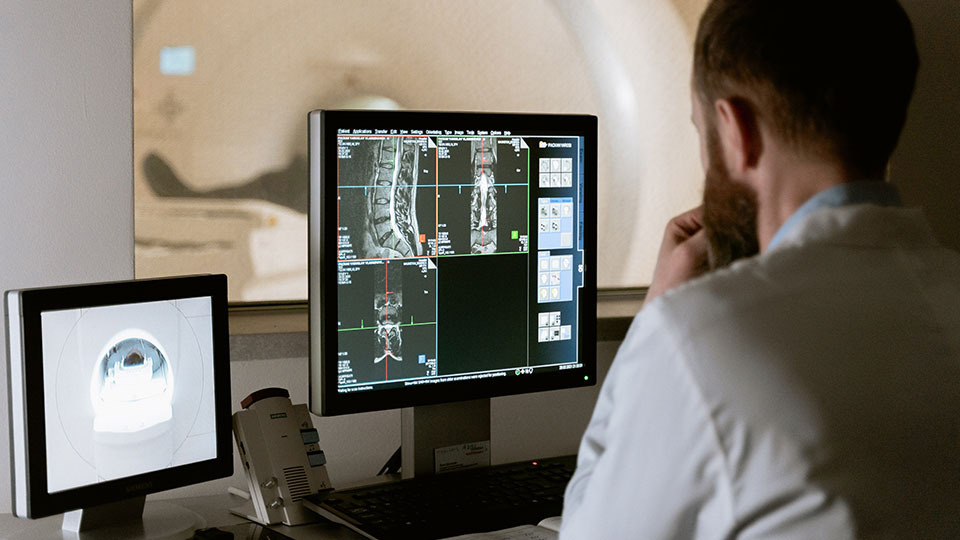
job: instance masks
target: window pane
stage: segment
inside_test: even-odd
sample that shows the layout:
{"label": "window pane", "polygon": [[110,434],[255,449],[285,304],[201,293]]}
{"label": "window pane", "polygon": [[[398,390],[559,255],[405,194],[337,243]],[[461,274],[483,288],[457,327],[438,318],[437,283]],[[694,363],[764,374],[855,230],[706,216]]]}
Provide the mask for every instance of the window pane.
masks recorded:
{"label": "window pane", "polygon": [[311,109],[392,105],[410,109],[590,113],[600,115],[600,287],[638,286],[648,283],[665,219],[697,201],[701,178],[695,133],[689,123],[690,27],[699,10],[689,7],[695,0],[642,3],[614,0],[592,4],[574,0],[491,0],[484,2],[425,0],[414,3],[365,0],[134,0],[134,155],[136,270],[138,277],[220,271],[230,275],[230,298],[233,302],[305,299],[307,287],[307,114]]}

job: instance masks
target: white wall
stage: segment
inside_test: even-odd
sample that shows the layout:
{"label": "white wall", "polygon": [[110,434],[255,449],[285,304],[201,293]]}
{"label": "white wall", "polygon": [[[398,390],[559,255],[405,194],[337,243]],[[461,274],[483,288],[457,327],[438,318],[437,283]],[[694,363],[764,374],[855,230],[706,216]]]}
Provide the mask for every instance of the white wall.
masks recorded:
{"label": "white wall", "polygon": [[[45,0],[39,1],[1,0],[0,5],[0,290],[133,277],[132,158],[131,6],[128,0]],[[10,503],[7,432],[8,415],[6,368],[0,376],[0,441],[0,512],[9,512]],[[6,367],[6,339],[0,331],[0,359]]]}

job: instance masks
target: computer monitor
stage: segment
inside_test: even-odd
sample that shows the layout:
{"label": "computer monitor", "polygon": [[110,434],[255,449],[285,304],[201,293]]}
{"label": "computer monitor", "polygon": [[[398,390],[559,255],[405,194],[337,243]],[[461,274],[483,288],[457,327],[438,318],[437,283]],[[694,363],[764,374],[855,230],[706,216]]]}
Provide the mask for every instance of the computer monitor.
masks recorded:
{"label": "computer monitor", "polygon": [[[311,410],[323,416],[403,407],[403,475],[440,471],[434,452],[447,442],[489,442],[489,397],[591,385],[596,379],[596,308],[597,118],[585,115],[510,114],[390,111],[312,111],[309,116],[310,176],[309,252],[310,272]],[[465,401],[460,409],[435,405]],[[423,432],[426,423],[436,424],[437,433]],[[478,429],[469,428],[468,416],[477,418]]]}
{"label": "computer monitor", "polygon": [[158,536],[203,525],[202,518],[182,508],[152,503],[143,508],[146,494],[229,476],[233,467],[231,427],[226,275],[212,275],[7,291],[4,302],[7,333],[13,505],[15,516],[35,518],[66,512],[62,528],[75,531],[108,527],[114,536]]}

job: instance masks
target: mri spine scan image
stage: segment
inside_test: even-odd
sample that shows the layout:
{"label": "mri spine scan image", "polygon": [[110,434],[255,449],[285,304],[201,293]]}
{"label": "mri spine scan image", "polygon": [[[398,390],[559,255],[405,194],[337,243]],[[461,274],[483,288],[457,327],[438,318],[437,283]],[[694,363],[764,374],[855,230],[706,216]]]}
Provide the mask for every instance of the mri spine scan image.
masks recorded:
{"label": "mri spine scan image", "polygon": [[376,349],[374,363],[378,363],[389,358],[398,361],[402,361],[402,333],[400,322],[403,301],[402,286],[402,265],[395,264],[395,271],[390,276],[389,267],[391,262],[385,262],[382,267],[378,266],[377,271],[376,290],[374,296],[374,306],[376,325]]}
{"label": "mri spine scan image", "polygon": [[136,473],[145,456],[159,467],[167,466],[173,458],[172,426],[173,422],[172,403],[174,392],[174,381],[170,358],[156,339],[142,330],[127,330],[112,338],[101,353],[92,373],[90,395],[94,410],[95,466],[99,477],[104,479],[117,478]]}
{"label": "mri spine scan image", "polygon": [[473,158],[473,186],[471,194],[471,228],[470,232],[471,248],[472,254],[497,252],[497,191],[495,186],[496,150],[495,140],[491,138],[482,138],[471,142],[471,147]]}
{"label": "mri spine scan image", "polygon": [[379,142],[374,153],[375,164],[372,182],[373,189],[368,190],[368,208],[367,237],[370,245],[366,256],[387,257],[409,257],[423,255],[423,248],[418,240],[420,234],[416,211],[417,177],[419,154],[419,143],[399,137],[388,137]]}

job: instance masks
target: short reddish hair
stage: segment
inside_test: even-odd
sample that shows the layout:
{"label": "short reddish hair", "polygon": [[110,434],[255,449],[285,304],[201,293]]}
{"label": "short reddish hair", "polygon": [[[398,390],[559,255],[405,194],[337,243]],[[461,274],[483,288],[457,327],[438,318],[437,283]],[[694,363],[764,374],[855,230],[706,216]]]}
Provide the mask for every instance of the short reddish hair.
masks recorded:
{"label": "short reddish hair", "polygon": [[856,174],[869,175],[883,171],[899,139],[915,84],[919,61],[910,20],[897,0],[713,0],[702,15],[695,42],[694,63],[694,88],[705,105],[711,105],[716,99],[739,97],[747,99],[776,134],[802,151],[830,153]]}

